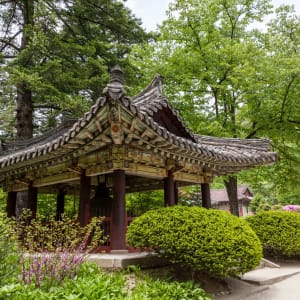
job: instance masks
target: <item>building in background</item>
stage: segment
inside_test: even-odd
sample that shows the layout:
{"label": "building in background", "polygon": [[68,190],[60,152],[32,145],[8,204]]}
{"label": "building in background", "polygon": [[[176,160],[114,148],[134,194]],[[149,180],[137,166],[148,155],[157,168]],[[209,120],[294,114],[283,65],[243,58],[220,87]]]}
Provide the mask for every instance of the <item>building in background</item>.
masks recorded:
{"label": "building in background", "polygon": [[[211,189],[211,202],[212,208],[219,209],[227,211],[230,211],[229,200],[227,192],[225,188],[223,189]],[[238,198],[239,212],[239,216],[245,216],[249,214],[249,203],[253,197],[253,195],[247,186],[238,186],[237,192]]]}

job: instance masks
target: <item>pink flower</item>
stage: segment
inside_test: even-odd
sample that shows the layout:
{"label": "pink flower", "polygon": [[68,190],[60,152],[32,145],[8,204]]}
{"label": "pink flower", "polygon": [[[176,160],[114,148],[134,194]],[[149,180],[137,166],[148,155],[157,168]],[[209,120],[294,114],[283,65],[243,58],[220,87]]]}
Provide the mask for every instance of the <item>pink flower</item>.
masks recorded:
{"label": "pink flower", "polygon": [[294,205],[291,204],[283,206],[283,210],[288,211],[296,212],[300,212],[300,205]]}

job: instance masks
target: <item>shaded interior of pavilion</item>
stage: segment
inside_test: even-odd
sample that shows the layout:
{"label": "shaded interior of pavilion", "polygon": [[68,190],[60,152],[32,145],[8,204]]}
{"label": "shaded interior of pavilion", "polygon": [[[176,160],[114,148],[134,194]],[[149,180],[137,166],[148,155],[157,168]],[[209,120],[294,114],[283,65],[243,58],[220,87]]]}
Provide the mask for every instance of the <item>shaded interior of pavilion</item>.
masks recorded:
{"label": "shaded interior of pavilion", "polygon": [[[111,173],[90,177],[85,176],[80,170],[76,170],[79,176],[78,180],[66,183],[60,183],[50,186],[46,186],[38,188],[29,186],[27,191],[28,195],[28,209],[31,210],[33,219],[37,216],[38,207],[43,204],[43,195],[48,195],[47,199],[51,199],[49,204],[55,208],[55,219],[60,220],[65,211],[66,198],[71,203],[81,225],[84,226],[88,224],[92,217],[104,217],[103,222],[103,231],[108,234],[108,239],[103,246],[98,249],[99,251],[120,250],[124,250],[128,249],[125,238],[127,227],[136,216],[126,209],[126,195],[132,195],[142,192],[147,197],[147,192],[156,191],[161,191],[160,195],[162,196],[161,203],[165,206],[170,206],[177,205],[179,200],[179,189],[191,184],[174,181],[172,174],[166,178],[146,178],[141,176],[129,175],[122,170],[116,170]],[[6,209],[8,217],[16,217],[16,212],[17,192],[8,192]],[[210,185],[207,183],[201,183],[201,205],[206,208],[211,208],[210,189]],[[151,203],[145,203],[145,206],[151,206]],[[152,201],[150,199],[143,201]]]}

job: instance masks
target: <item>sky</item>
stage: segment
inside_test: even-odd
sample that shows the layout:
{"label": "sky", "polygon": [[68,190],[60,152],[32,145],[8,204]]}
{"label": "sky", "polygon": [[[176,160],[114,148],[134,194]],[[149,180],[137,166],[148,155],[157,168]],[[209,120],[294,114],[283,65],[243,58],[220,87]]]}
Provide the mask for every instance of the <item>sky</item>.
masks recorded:
{"label": "sky", "polygon": [[[168,4],[173,0],[126,0],[125,5],[131,9],[135,16],[141,19],[143,23],[143,27],[148,31],[156,29],[156,25],[161,23],[166,17],[165,13],[168,7]],[[294,5],[297,12],[300,14],[300,0],[272,0],[273,7],[277,7],[283,4]]]}

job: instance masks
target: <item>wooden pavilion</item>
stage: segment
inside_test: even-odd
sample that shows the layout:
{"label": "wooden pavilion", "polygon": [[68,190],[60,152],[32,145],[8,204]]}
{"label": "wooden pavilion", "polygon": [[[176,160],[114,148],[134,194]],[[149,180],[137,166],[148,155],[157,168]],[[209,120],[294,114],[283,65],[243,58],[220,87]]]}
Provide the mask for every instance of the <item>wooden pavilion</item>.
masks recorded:
{"label": "wooden pavilion", "polygon": [[177,112],[172,107],[162,93],[162,77],[156,76],[147,88],[134,97],[128,97],[124,88],[124,74],[118,66],[111,71],[110,81],[104,89],[103,94],[83,117],[76,121],[67,123],[43,136],[22,142],[0,143],[0,184],[8,194],[7,211],[9,216],[15,215],[16,197],[18,191],[28,191],[29,207],[35,214],[38,193],[51,193],[57,195],[57,208],[58,214],[63,211],[64,195],[77,191],[79,195],[79,222],[84,226],[89,222],[91,215],[105,215],[110,217],[110,246],[112,250],[126,250],[125,236],[127,224],[125,202],[125,194],[129,192],[164,189],[165,205],[173,205],[177,203],[179,185],[201,184],[202,192],[203,206],[210,207],[209,186],[215,176],[235,173],[241,170],[260,165],[272,164],[277,160],[277,154],[270,151],[270,142],[264,139],[240,139],[208,137],[194,134],[187,128]]}

